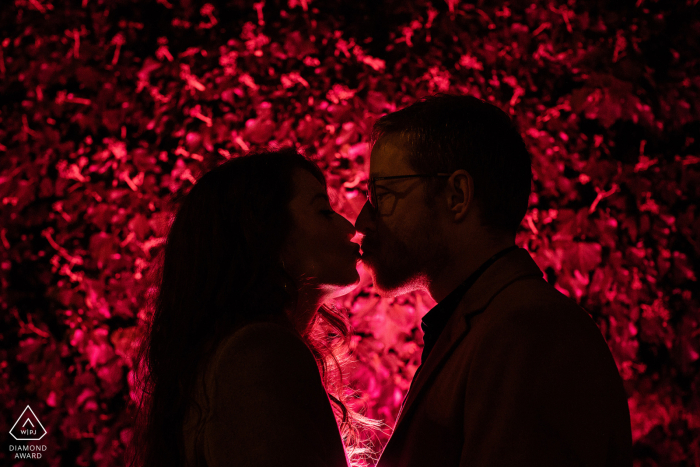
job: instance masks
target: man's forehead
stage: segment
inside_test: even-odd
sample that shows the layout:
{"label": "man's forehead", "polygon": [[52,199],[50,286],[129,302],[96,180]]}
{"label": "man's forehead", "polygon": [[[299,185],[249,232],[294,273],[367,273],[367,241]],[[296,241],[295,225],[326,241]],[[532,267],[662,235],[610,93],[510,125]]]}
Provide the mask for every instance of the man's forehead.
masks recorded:
{"label": "man's forehead", "polygon": [[408,159],[408,148],[402,137],[395,133],[380,137],[372,149],[370,160],[370,175],[376,177],[408,174],[412,172]]}

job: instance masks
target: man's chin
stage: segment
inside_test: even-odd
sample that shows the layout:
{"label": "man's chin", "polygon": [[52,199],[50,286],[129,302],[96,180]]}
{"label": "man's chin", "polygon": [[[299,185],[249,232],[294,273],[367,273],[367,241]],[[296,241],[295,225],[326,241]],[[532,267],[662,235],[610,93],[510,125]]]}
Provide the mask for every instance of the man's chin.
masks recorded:
{"label": "man's chin", "polygon": [[403,294],[412,292],[420,288],[418,282],[413,280],[407,279],[399,280],[393,279],[383,271],[378,271],[376,267],[367,263],[363,263],[373,280],[374,288],[382,297],[389,298]]}

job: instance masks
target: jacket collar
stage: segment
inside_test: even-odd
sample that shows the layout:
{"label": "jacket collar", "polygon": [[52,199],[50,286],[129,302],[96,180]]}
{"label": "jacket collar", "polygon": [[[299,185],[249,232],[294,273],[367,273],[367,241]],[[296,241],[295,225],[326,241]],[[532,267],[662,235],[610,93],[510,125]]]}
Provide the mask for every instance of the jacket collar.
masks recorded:
{"label": "jacket collar", "polygon": [[421,398],[425,388],[431,381],[457,346],[469,332],[471,317],[485,310],[489,303],[504,289],[513,282],[527,276],[543,277],[543,274],[526,249],[519,248],[506,254],[491,265],[466,292],[426,360],[412,381],[411,386],[402,406],[397,422],[396,427],[409,415],[417,400]]}

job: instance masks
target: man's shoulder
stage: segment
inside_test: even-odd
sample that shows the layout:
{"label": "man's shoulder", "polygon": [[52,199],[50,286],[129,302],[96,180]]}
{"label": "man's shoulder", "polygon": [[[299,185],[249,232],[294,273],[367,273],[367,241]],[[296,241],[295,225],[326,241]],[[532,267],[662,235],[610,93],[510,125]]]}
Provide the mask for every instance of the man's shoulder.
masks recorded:
{"label": "man's shoulder", "polygon": [[560,385],[586,384],[591,387],[619,389],[619,374],[610,350],[598,326],[588,313],[573,300],[560,293],[542,279],[532,280],[527,279],[513,283],[505,289],[480,313],[472,317],[469,338],[465,340],[464,355],[472,362],[471,366],[485,365],[489,368],[504,368],[510,365],[534,375],[540,375],[543,381],[550,381],[553,374],[557,376]]}
{"label": "man's shoulder", "polygon": [[505,313],[515,315],[510,317],[514,317],[522,313],[537,319],[568,320],[579,320],[586,317],[590,320],[590,315],[575,301],[558,290],[542,278],[530,276],[513,282],[503,289],[500,293],[495,296],[486,309],[502,309]]}
{"label": "man's shoulder", "polygon": [[599,344],[602,339],[600,331],[588,312],[571,299],[563,294],[540,277],[527,277],[509,284],[492,299],[485,309],[472,319],[473,328],[477,333],[494,336],[506,333],[515,339],[552,340],[582,339]]}

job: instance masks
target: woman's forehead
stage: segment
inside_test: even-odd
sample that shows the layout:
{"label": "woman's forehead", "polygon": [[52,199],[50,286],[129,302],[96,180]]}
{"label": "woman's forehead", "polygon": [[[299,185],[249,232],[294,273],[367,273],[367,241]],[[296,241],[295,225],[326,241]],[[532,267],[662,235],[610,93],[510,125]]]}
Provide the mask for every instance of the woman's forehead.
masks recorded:
{"label": "woman's forehead", "polygon": [[293,176],[295,195],[298,196],[311,198],[319,194],[326,195],[327,191],[325,185],[320,181],[309,171],[302,169],[295,169]]}

